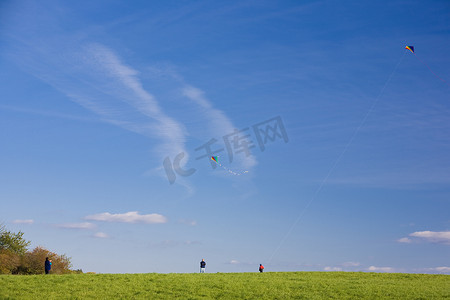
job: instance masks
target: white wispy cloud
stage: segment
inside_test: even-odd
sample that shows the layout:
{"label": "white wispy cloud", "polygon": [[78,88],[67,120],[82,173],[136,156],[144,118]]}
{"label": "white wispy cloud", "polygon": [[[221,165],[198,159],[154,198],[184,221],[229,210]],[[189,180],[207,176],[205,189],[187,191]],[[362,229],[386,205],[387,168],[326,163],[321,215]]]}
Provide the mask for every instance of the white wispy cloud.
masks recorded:
{"label": "white wispy cloud", "polygon": [[[209,138],[218,137],[233,133],[236,128],[224,112],[214,107],[206,97],[204,91],[191,85],[184,83],[184,79],[174,71],[170,72],[170,84],[172,90],[181,90],[181,98],[174,99],[184,105],[188,104],[189,109],[185,110],[182,116],[175,118],[166,113],[155,96],[144,86],[141,73],[123,60],[113,49],[98,43],[89,43],[72,40],[71,36],[67,37],[47,37],[46,42],[29,39],[25,45],[18,43],[16,55],[19,62],[22,56],[28,57],[26,62],[20,62],[28,71],[63,93],[69,98],[89,111],[97,115],[99,120],[158,141],[153,149],[161,161],[166,157],[173,159],[179,153],[185,153],[185,158],[180,162],[183,167],[189,160],[189,153],[185,148],[187,136],[191,134],[186,126],[193,120],[202,128],[206,128],[209,133],[200,137],[207,142]],[[256,160],[253,155],[241,153],[235,156],[233,162],[238,169],[248,169],[256,165]],[[164,169],[158,168],[158,175],[165,176]],[[164,71],[156,76],[164,76]],[[63,51],[65,55],[57,55]],[[191,101],[185,102],[186,97]]]}
{"label": "white wispy cloud", "polygon": [[411,239],[407,237],[405,237],[398,239],[397,242],[402,243],[412,243],[412,240]]}
{"label": "white wispy cloud", "polygon": [[324,271],[341,271],[344,270],[340,267],[334,267],[326,266],[325,268],[324,266]]}
{"label": "white wispy cloud", "polygon": [[[15,50],[12,55],[20,65],[29,72],[52,86],[67,96],[71,100],[97,115],[98,120],[111,124],[141,135],[152,138],[158,141],[153,149],[161,160],[168,155],[172,156],[185,151],[184,145],[186,140],[187,132],[182,123],[169,116],[161,107],[155,96],[148,91],[143,85],[140,72],[126,63],[113,49],[101,44],[79,41],[76,37],[50,35],[43,40],[36,40],[32,35],[25,39],[14,39]],[[71,117],[61,114],[56,114],[57,117]],[[38,109],[32,113],[41,113]]]}
{"label": "white wispy cloud", "polygon": [[195,226],[197,225],[197,221],[193,220],[184,219],[180,219],[179,222],[179,223],[191,226]]}
{"label": "white wispy cloud", "polygon": [[[103,84],[104,88],[110,89],[112,84],[104,83],[105,79],[109,79],[113,81],[114,88],[112,90],[118,96],[119,100],[129,105],[143,115],[149,118],[153,123],[138,126],[132,122],[119,123],[126,128],[136,132],[148,130],[150,134],[161,139],[162,143],[159,147],[160,153],[178,153],[184,151],[184,145],[186,133],[184,127],[178,122],[164,113],[155,97],[144,88],[139,76],[139,72],[130,66],[126,65],[112,49],[100,44],[90,44],[84,48],[83,57],[84,62],[102,77],[100,80]],[[104,94],[110,94],[111,90],[105,91],[104,89]],[[136,126],[133,130],[129,124]]]}
{"label": "white wispy cloud", "polygon": [[[8,55],[27,71],[60,91],[70,99],[96,115],[99,120],[141,135],[158,140],[153,149],[162,161],[167,156],[172,159],[178,154],[184,152],[186,156],[181,163],[183,167],[189,160],[189,153],[185,148],[187,137],[191,133],[187,127],[192,120],[201,122],[200,127],[210,129],[210,136],[200,136],[201,140],[232,133],[235,127],[228,116],[222,111],[214,107],[206,97],[204,92],[198,88],[185,83],[183,78],[170,64],[166,64],[165,70],[148,66],[138,68],[131,65],[112,47],[89,40],[88,36],[72,34],[54,28],[59,28],[58,20],[48,11],[41,12],[46,16],[48,22],[41,22],[41,17],[33,10],[25,7],[20,17],[15,18],[14,29],[9,42]],[[181,91],[174,101],[187,106],[183,111],[174,112],[163,106],[169,101],[161,96],[172,91]],[[146,81],[152,70],[158,80],[172,80],[163,88],[150,90]],[[240,154],[235,163],[247,169],[255,165],[256,161],[252,155],[244,157]],[[80,118],[59,114],[53,116],[79,119]],[[158,169],[158,175],[165,176],[164,169]],[[27,24],[22,23],[22,19],[27,19]],[[30,112],[42,114],[39,110]],[[142,75],[140,70],[148,71]],[[39,37],[34,33],[40,32]],[[191,100],[186,103],[186,98]],[[159,96],[155,96],[155,90]]]}
{"label": "white wispy cloud", "polygon": [[439,273],[450,273],[450,267],[445,266],[441,266],[441,267],[428,268],[429,271]]}
{"label": "white wispy cloud", "polygon": [[[168,83],[173,86],[180,86],[175,90],[181,90],[180,95],[184,98],[178,99],[184,105],[188,105],[188,109],[184,113],[184,123],[190,129],[189,134],[202,140],[202,144],[214,139],[218,138],[217,145],[218,148],[223,148],[224,141],[221,139],[225,136],[235,133],[238,130],[244,128],[237,128],[225,112],[215,107],[211,101],[206,97],[206,93],[199,88],[185,82],[186,81],[178,71],[176,67],[170,64],[158,64],[147,69],[155,81],[160,80],[165,84]],[[250,169],[258,163],[251,152],[234,153],[233,160],[233,168],[239,171]],[[246,130],[238,133],[240,137],[250,133]],[[226,155],[224,151],[217,154]],[[249,140],[252,147],[254,141]],[[171,95],[171,97],[179,97],[177,93],[176,96]],[[234,152],[239,149],[232,149]],[[186,98],[190,100],[186,103]]]}
{"label": "white wispy cloud", "polygon": [[226,262],[226,264],[236,265],[247,266],[259,266],[259,263],[257,263],[249,261],[243,261],[235,259],[231,259],[231,260]]}
{"label": "white wispy cloud", "polygon": [[450,231],[443,231],[439,232],[431,231],[420,231],[409,234],[409,236],[418,238],[429,242],[436,243],[450,244]]}
{"label": "white wispy cloud", "polygon": [[436,267],[420,268],[417,268],[411,269],[411,272],[416,273],[435,274],[450,274],[450,267],[446,266],[440,266]]}
{"label": "white wispy cloud", "polygon": [[[194,87],[190,85],[186,85],[182,90],[183,95],[199,106],[203,112],[202,115],[207,119],[209,124],[208,127],[210,131],[210,134],[214,136],[218,134],[223,135],[221,136],[231,134],[235,131],[236,127],[232,123],[230,119],[226,116],[224,112],[213,107],[211,103],[206,97],[204,91],[198,88]],[[247,156],[242,156],[238,157],[239,162],[244,168],[248,169],[255,166],[257,163],[256,159],[251,154]],[[240,133],[244,135],[248,133]]]}
{"label": "white wispy cloud", "polygon": [[371,267],[367,268],[367,271],[374,272],[380,272],[387,273],[391,273],[396,271],[395,268],[389,267],[383,267],[369,266]]}
{"label": "white wispy cloud", "polygon": [[88,222],[83,222],[81,223],[66,223],[57,225],[57,227],[61,228],[70,229],[95,229],[96,227],[96,225],[92,223]]}
{"label": "white wispy cloud", "polygon": [[348,261],[350,262],[345,262],[340,265],[343,267],[356,267],[362,265],[358,262]]}
{"label": "white wispy cloud", "polygon": [[144,223],[148,224],[167,223],[168,221],[166,217],[162,215],[154,213],[152,214],[141,214],[137,211],[133,211],[120,214],[112,214],[107,212],[91,215],[85,217],[86,220],[98,221],[111,222],[134,223]]}
{"label": "white wispy cloud", "polygon": [[102,232],[98,232],[94,234],[93,237],[98,238],[102,238],[102,239],[111,237],[107,234]]}
{"label": "white wispy cloud", "polygon": [[18,220],[13,220],[12,223],[15,224],[33,224],[34,222],[34,220],[32,219],[26,219],[20,220],[22,219],[16,219]]}
{"label": "white wispy cloud", "polygon": [[357,267],[361,265],[359,262],[351,261],[346,261],[348,262],[344,262],[335,266],[326,266],[322,269],[325,271],[348,271],[355,270],[355,267]]}

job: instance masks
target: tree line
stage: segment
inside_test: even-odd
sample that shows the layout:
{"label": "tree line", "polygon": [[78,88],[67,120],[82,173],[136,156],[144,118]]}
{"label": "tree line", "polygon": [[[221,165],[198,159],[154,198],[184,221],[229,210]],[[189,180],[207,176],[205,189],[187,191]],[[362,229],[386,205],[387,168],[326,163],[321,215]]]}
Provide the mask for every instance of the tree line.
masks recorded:
{"label": "tree line", "polygon": [[52,262],[51,274],[81,273],[81,270],[71,270],[72,265],[69,257],[52,252],[40,246],[35,247],[33,250],[27,250],[31,242],[24,239],[22,231],[15,233],[6,229],[4,225],[0,224],[0,274],[19,274],[23,275],[44,274],[44,262],[47,256]]}

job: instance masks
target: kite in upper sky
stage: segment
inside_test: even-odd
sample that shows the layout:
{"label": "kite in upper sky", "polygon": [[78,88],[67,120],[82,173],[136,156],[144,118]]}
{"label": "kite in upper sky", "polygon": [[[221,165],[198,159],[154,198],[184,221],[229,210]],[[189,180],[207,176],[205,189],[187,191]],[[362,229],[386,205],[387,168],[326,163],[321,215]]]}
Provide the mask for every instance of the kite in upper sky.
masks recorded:
{"label": "kite in upper sky", "polygon": [[243,174],[248,173],[248,171],[236,172],[233,171],[228,168],[227,168],[220,163],[218,158],[220,157],[216,156],[211,156],[211,160],[214,161],[214,162],[225,170],[227,171],[231,174],[236,175],[238,176]]}
{"label": "kite in upper sky", "polygon": [[414,46],[406,46],[405,49],[407,49],[411,51],[413,54],[414,52]]}

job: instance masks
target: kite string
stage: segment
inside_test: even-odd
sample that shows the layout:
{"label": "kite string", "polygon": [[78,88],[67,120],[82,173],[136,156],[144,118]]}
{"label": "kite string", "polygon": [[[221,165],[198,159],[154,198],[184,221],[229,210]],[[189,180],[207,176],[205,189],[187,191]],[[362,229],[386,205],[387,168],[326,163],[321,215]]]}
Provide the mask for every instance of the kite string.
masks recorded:
{"label": "kite string", "polygon": [[309,207],[316,198],[321,191],[323,187],[332,173],[343,157],[352,143],[358,133],[365,123],[377,104],[386,87],[391,80],[398,67],[401,63],[405,55],[404,56],[404,52],[393,70],[384,84],[378,95],[365,115],[353,133],[343,150],[334,162],[324,178],[323,179],[311,198],[303,209],[298,216],[288,231],[284,236],[268,260],[267,264],[270,264],[273,258],[278,251],[292,232],[303,216]]}
{"label": "kite string", "polygon": [[238,172],[240,173],[232,171],[231,169],[227,168],[214,159],[211,160],[213,161],[218,165],[223,168],[223,169],[231,174],[238,176],[242,175],[243,174],[248,173],[247,169],[246,171]]}
{"label": "kite string", "polygon": [[431,69],[427,63],[426,63],[418,56],[413,52],[414,56],[424,65],[425,65],[432,74],[437,78],[446,84],[450,86],[450,83],[449,83],[445,80],[439,76]]}

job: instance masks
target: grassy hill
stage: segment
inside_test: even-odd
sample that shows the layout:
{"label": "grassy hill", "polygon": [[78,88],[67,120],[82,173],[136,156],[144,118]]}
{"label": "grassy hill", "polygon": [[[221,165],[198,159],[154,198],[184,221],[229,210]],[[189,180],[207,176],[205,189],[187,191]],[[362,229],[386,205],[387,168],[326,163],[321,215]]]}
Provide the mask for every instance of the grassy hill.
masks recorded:
{"label": "grassy hill", "polygon": [[20,276],[6,275],[0,276],[0,299],[30,299],[34,298],[61,299],[67,298],[78,299],[98,298],[103,299],[119,298],[126,299],[171,299],[175,298],[186,299],[262,299],[376,299],[450,299],[450,275],[360,273],[352,272],[269,272],[264,274],[254,273],[181,274],[84,274],[62,275],[40,275]]}

